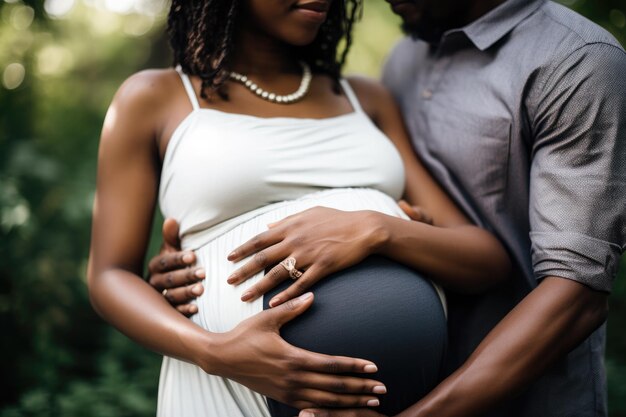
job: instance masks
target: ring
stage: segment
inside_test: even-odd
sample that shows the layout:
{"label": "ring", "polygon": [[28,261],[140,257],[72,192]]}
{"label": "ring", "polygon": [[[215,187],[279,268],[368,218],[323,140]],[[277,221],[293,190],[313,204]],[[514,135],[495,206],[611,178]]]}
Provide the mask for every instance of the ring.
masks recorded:
{"label": "ring", "polygon": [[167,295],[168,289],[164,289],[162,292],[162,294],[165,298]]}
{"label": "ring", "polygon": [[293,257],[289,257],[282,261],[280,264],[281,265],[289,272],[289,276],[294,280],[300,278],[303,274],[304,273],[295,268],[296,264],[296,259]]}

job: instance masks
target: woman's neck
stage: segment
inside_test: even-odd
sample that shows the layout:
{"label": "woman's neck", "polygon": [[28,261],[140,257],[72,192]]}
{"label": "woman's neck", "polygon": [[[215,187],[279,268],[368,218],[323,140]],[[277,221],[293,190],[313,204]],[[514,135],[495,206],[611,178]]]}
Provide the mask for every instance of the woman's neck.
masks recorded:
{"label": "woman's neck", "polygon": [[231,66],[234,71],[246,74],[251,74],[263,77],[266,76],[274,76],[281,73],[297,73],[302,72],[296,58],[295,60],[292,46],[280,42],[264,33],[245,31],[241,31],[236,38]]}

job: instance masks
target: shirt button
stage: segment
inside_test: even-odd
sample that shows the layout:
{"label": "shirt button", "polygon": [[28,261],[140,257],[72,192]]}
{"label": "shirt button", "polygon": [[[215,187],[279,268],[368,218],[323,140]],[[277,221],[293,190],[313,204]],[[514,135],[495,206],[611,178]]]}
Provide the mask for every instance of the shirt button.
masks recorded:
{"label": "shirt button", "polygon": [[428,100],[430,100],[433,96],[433,92],[431,90],[427,89],[422,92],[422,98]]}

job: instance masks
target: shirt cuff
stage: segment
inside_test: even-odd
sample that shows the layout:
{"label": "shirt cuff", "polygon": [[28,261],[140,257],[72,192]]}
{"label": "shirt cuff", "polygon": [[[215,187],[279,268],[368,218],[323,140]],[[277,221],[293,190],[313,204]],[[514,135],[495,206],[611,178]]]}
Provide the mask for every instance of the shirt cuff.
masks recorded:
{"label": "shirt cuff", "polygon": [[530,236],[532,243],[531,253],[534,273],[537,280],[550,276],[560,277],[576,281],[598,291],[610,292],[618,269],[622,250],[619,245],[577,233],[561,232],[557,233],[539,232],[531,232]]}

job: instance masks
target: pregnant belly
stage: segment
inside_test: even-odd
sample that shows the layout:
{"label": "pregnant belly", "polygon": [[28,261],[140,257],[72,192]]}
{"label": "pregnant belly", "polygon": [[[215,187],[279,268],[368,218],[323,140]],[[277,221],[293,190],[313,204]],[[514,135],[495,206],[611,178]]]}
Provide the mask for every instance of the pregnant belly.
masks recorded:
{"label": "pregnant belly", "polygon": [[[374,376],[386,384],[388,393],[381,396],[379,411],[392,415],[419,399],[437,383],[446,341],[446,325],[442,303],[431,283],[409,268],[381,257],[372,257],[353,267],[323,279],[313,288],[316,298],[311,309],[282,329],[282,336],[292,344],[314,351],[335,355],[358,357],[375,361],[380,371]],[[324,206],[348,211],[361,210],[373,210],[400,217],[404,216],[393,199],[375,190],[357,189],[324,191],[293,201],[278,203],[241,216],[192,237],[185,244],[196,251],[199,263],[206,268],[205,292],[198,300],[199,312],[191,319],[206,329],[216,332],[228,332],[243,320],[263,310],[272,296],[289,284],[291,280],[262,298],[250,303],[241,302],[240,297],[250,287],[263,278],[262,273],[237,286],[227,285],[226,278],[237,268],[243,265],[245,261],[234,264],[226,260],[227,254],[240,244],[267,229],[266,225],[315,206]],[[274,417],[295,416],[297,412],[270,400],[269,404]]]}
{"label": "pregnant belly", "polygon": [[[440,298],[430,282],[409,268],[382,257],[370,257],[358,265],[334,274],[319,282],[313,289],[315,301],[310,310],[281,328],[281,335],[291,344],[309,350],[327,354],[365,358],[377,364],[379,371],[371,377],[385,383],[388,393],[380,396],[381,404],[376,410],[386,415],[394,415],[416,402],[432,389],[438,383],[447,340],[445,315]],[[267,400],[273,417],[291,417],[297,415],[297,410],[272,400]],[[291,283],[287,282],[266,296],[263,307],[267,309],[269,299]]]}

